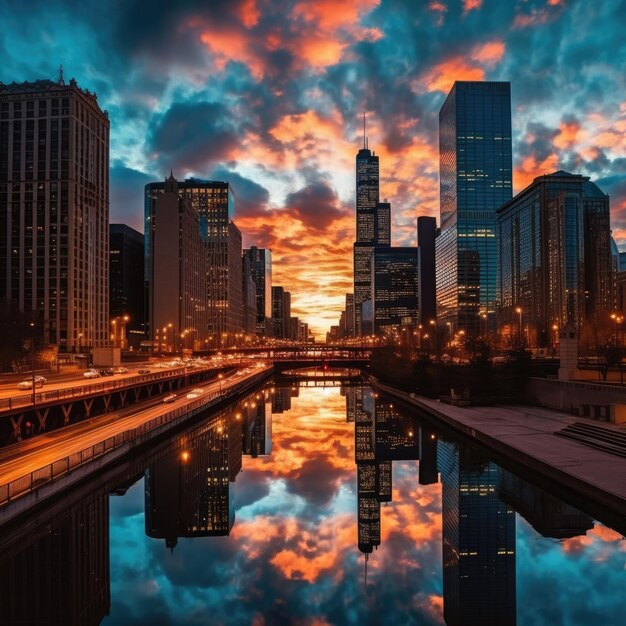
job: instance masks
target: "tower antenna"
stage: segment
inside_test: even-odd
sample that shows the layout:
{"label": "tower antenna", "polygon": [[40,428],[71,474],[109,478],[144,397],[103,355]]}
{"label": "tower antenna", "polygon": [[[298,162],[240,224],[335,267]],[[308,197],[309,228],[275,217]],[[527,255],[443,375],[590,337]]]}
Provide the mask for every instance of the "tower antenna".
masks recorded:
{"label": "tower antenna", "polygon": [[363,112],[363,148],[366,149],[367,145],[366,133],[366,129],[365,112]]}
{"label": "tower antenna", "polygon": [[59,79],[58,84],[61,85],[65,85],[65,83],[63,75],[63,67],[61,64],[59,67]]}

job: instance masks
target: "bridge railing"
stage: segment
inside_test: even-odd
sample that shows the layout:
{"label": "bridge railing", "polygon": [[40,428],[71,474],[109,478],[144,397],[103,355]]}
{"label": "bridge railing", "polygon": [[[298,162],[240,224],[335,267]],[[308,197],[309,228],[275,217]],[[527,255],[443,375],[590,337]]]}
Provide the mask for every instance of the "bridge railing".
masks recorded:
{"label": "bridge railing", "polygon": [[0,507],[26,494],[34,491],[41,486],[78,469],[94,460],[122,447],[129,442],[181,416],[205,405],[214,400],[232,395],[238,390],[237,386],[209,394],[173,410],[159,415],[154,418],[139,425],[107,438],[93,445],[64,457],[4,484],[0,484]]}
{"label": "bridge railing", "polygon": [[[35,394],[36,405],[51,402],[76,398],[104,392],[120,390],[142,384],[172,378],[183,375],[210,371],[220,368],[212,367],[210,368],[180,368],[147,374],[143,374],[113,381],[83,385],[54,390],[39,392]],[[13,397],[0,399],[0,411],[13,409],[31,405],[33,397],[31,393]]]}

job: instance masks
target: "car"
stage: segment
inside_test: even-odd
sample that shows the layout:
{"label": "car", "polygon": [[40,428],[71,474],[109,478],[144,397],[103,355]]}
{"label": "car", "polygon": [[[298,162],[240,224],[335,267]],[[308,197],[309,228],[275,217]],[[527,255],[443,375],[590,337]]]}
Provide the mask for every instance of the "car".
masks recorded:
{"label": "car", "polygon": [[177,394],[173,393],[167,395],[163,398],[163,402],[166,403],[170,403],[175,401],[177,397]]}
{"label": "car", "polygon": [[91,379],[100,377],[100,372],[92,369],[93,370],[88,370],[83,373],[83,376],[86,378]]}
{"label": "car", "polygon": [[119,367],[114,370],[115,375],[116,374],[124,374],[128,373],[128,369],[124,367]]}
{"label": "car", "polygon": [[103,376],[111,376],[115,373],[113,369],[109,368],[104,368],[100,370],[99,371],[100,375]]}
{"label": "car", "polygon": [[149,374],[150,372],[150,370],[148,369],[139,369],[138,372],[138,374]]}
{"label": "car", "polygon": [[192,399],[197,398],[204,394],[205,390],[202,388],[196,388],[191,390],[186,396],[188,399]]}
{"label": "car", "polygon": [[[17,387],[20,390],[27,390],[32,389],[33,385],[32,379],[27,379],[17,384]],[[42,377],[35,377],[35,388],[42,387],[46,379]]]}

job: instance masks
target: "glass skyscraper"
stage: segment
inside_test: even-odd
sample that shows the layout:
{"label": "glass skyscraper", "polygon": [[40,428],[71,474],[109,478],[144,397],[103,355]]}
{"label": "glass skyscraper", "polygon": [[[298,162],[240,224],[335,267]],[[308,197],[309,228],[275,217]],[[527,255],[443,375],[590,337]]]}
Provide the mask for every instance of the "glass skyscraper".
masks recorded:
{"label": "glass skyscraper", "polygon": [[[559,171],[548,175],[541,176],[498,210],[497,237],[499,252],[498,275],[498,324],[502,338],[513,340],[518,336],[533,347],[555,347],[559,328],[569,322],[580,328],[588,317],[605,313],[604,323],[608,323],[608,315],[615,305],[611,243],[609,198],[588,177]],[[519,307],[522,312],[522,330],[517,311]]]}
{"label": "glass skyscraper", "polygon": [[440,110],[439,119],[440,149],[440,232],[436,242],[437,276],[437,311],[439,324],[450,324],[453,330],[463,330],[470,335],[480,334],[481,317],[487,315],[488,328],[495,328],[496,278],[497,274],[496,209],[512,197],[512,166],[510,82],[474,82],[456,81]]}

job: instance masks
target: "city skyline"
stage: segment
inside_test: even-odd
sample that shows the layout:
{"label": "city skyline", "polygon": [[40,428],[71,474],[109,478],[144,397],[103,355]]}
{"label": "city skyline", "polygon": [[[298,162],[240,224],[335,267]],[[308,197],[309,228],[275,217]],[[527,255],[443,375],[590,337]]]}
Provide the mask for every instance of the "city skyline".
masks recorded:
{"label": "city skyline", "polygon": [[97,92],[100,106],[109,111],[111,122],[111,222],[125,222],[141,231],[144,184],[165,178],[171,167],[179,181],[190,175],[229,181],[237,194],[237,223],[244,236],[243,245],[273,249],[274,281],[293,294],[293,315],[308,320],[319,338],[338,317],[352,284],[352,243],[354,239],[354,156],[361,143],[362,111],[366,110],[369,145],[380,157],[380,196],[392,203],[392,245],[415,245],[415,218],[421,215],[439,216],[437,113],[454,80],[507,80],[511,82],[513,137],[513,191],[515,195],[535,177],[562,169],[590,176],[610,196],[613,233],[619,245],[626,242],[622,215],[626,206],[625,150],[626,102],[620,101],[624,88],[624,48],[617,19],[622,2],[604,2],[601,10],[578,2],[551,0],[498,6],[490,1],[431,2],[412,8],[365,0],[343,3],[340,11],[329,2],[293,2],[279,16],[274,2],[240,2],[188,3],[149,9],[140,2],[125,3],[106,25],[89,3],[70,12],[65,3],[51,1],[34,12],[16,5],[0,10],[4,64],[0,74],[2,82],[57,78],[59,63],[83,87]]}

